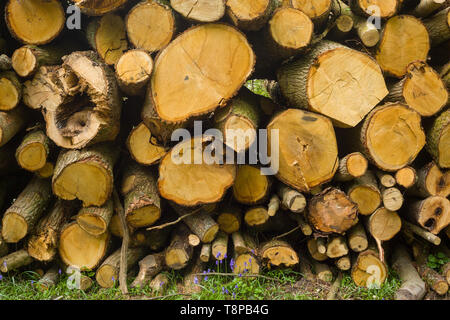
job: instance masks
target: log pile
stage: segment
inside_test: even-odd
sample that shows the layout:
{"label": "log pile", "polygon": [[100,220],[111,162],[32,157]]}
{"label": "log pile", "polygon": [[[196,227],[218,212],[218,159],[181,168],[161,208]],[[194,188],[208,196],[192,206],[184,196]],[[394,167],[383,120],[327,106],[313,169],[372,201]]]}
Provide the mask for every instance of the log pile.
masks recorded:
{"label": "log pile", "polygon": [[[357,286],[380,287],[393,267],[403,282],[396,299],[422,299],[428,288],[440,295],[447,294],[450,275],[448,264],[438,271],[427,266],[426,255],[439,250],[448,253],[450,230],[450,125],[449,94],[450,10],[448,1],[428,0],[290,0],[108,1],[8,0],[0,5],[3,20],[0,24],[0,204],[1,213],[0,271],[4,273],[38,263],[48,271],[38,284],[42,291],[58,282],[58,266],[96,271],[95,280],[102,287],[112,287],[126,270],[139,270],[132,287],[148,285],[158,291],[167,280],[163,272],[171,269],[184,271],[186,284],[194,289],[192,275],[201,272],[206,264],[232,258],[232,272],[258,274],[265,268],[298,268],[309,278],[331,281],[338,271],[348,271]],[[66,28],[68,5],[80,8],[80,30]],[[82,280],[90,286],[95,278]]]}

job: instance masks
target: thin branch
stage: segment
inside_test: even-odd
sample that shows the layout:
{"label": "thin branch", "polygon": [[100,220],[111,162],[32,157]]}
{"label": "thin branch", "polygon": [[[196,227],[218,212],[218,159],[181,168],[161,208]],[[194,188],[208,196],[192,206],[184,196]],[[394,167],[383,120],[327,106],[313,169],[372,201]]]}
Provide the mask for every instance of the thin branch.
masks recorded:
{"label": "thin branch", "polygon": [[121,291],[123,295],[128,295],[127,280],[127,254],[129,243],[129,230],[126,221],[125,216],[124,209],[121,203],[118,194],[115,188],[113,191],[113,198],[114,202],[115,210],[119,216],[122,227],[123,233],[123,237],[122,241],[120,261],[119,278],[119,286]]}
{"label": "thin branch", "polygon": [[156,300],[163,299],[175,296],[192,296],[192,294],[178,293],[174,294],[172,294],[161,296],[151,297],[147,297],[141,300]]}
{"label": "thin branch", "polygon": [[182,216],[176,220],[171,222],[156,226],[150,227],[146,229],[148,231],[158,229],[162,229],[176,224],[180,222],[184,219],[188,217],[197,213],[197,211],[195,211],[188,214]]}
{"label": "thin branch", "polygon": [[302,226],[298,226],[289,231],[283,234],[277,236],[272,239],[274,240],[279,239],[284,237],[300,229],[301,227]]}

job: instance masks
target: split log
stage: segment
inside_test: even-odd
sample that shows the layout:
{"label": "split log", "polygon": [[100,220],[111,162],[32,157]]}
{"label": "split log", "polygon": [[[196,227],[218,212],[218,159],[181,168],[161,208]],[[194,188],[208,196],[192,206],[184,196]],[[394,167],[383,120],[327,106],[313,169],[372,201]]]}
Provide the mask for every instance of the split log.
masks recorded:
{"label": "split log", "polygon": [[410,188],[416,184],[418,180],[418,176],[416,171],[413,167],[407,166],[396,172],[395,177],[397,184],[407,189]]}
{"label": "split log", "polygon": [[272,0],[228,0],[226,3],[226,12],[231,22],[241,30],[252,31],[256,31],[260,29],[265,25],[272,15],[273,12],[279,5],[278,1]]}
{"label": "split log", "polygon": [[415,234],[435,245],[437,246],[441,244],[441,239],[432,233],[427,231],[422,228],[407,221],[403,220],[402,223],[402,228],[404,232]]}
{"label": "split log", "polygon": [[111,0],[107,1],[87,0],[72,0],[81,10],[81,12],[87,15],[94,16],[99,16],[116,10],[121,8],[128,0]]}
{"label": "split log", "polygon": [[109,245],[110,235],[108,231],[99,236],[93,236],[82,229],[75,221],[64,226],[61,232],[59,243],[59,255],[64,263],[69,266],[77,267],[82,270],[93,270],[101,263],[107,252]]}
{"label": "split log", "polygon": [[339,166],[336,174],[334,178],[338,181],[349,181],[363,176],[366,172],[368,168],[368,162],[366,158],[359,152],[356,152],[348,154],[339,160]]}
{"label": "split log", "polygon": [[52,144],[50,140],[42,130],[38,129],[29,132],[23,139],[16,151],[15,156],[18,164],[24,169],[32,172],[41,170],[47,163],[48,158],[52,147]]}
{"label": "split log", "polygon": [[[426,148],[438,165],[442,168],[450,168],[450,152],[448,146],[450,139],[450,110],[447,110],[435,119],[431,127],[427,133],[427,143]],[[446,184],[448,187],[449,183]]]}
{"label": "split log", "polygon": [[50,210],[39,222],[35,230],[27,243],[27,250],[31,257],[39,261],[48,262],[53,260],[58,250],[59,240],[62,228],[68,221],[75,211],[76,206],[68,202],[58,199]]}
{"label": "split log", "polygon": [[360,139],[363,151],[370,161],[382,170],[389,171],[396,171],[412,163],[425,144],[425,134],[421,126],[421,117],[417,112],[400,103],[393,103],[384,105],[376,108],[370,112],[361,126]]}
{"label": "split log", "polygon": [[143,50],[136,49],[134,50],[130,50],[124,53],[118,60],[115,69],[119,87],[126,95],[135,96],[143,95],[146,86],[150,80],[150,76],[153,69],[153,59],[148,53]]}
{"label": "split log", "polygon": [[373,16],[387,19],[393,16],[398,12],[399,6],[398,1],[394,0],[350,0],[349,4],[353,12],[359,15],[368,17]]}
{"label": "split log", "polygon": [[80,199],[85,207],[92,206],[102,206],[109,198],[112,193],[113,185],[113,167],[118,155],[118,150],[111,144],[107,143],[99,144],[80,150],[63,150],[59,155],[56,163],[52,180],[53,193],[57,196],[65,200]]}
{"label": "split log", "polygon": [[21,101],[22,95],[22,85],[14,72],[9,71],[0,72],[0,111],[8,111],[13,109],[17,107]]}
{"label": "split log", "polygon": [[294,213],[299,213],[303,212],[306,207],[306,200],[303,194],[280,183],[278,187],[278,194],[281,200],[282,208],[289,210]]}
{"label": "split log", "polygon": [[152,135],[150,131],[143,122],[138,125],[139,126],[134,127],[129,136],[127,142],[127,146],[131,156],[137,162],[142,165],[149,166],[158,163],[164,156],[168,150],[163,145],[159,144],[156,137]]}
{"label": "split log", "polygon": [[185,268],[188,265],[192,258],[193,254],[193,248],[190,244],[188,238],[190,233],[189,230],[185,224],[182,223],[177,226],[172,235],[172,239],[170,244],[166,250],[165,255],[165,263],[169,269],[178,270]]}
{"label": "split log", "polygon": [[9,141],[19,132],[25,127],[26,121],[26,117],[25,115],[26,111],[23,106],[19,106],[8,112],[0,111],[0,147],[5,145]]}
{"label": "split log", "polygon": [[429,34],[432,46],[436,46],[450,39],[450,10],[447,6],[447,8],[440,11],[436,14],[423,22]]}
{"label": "split log", "polygon": [[[305,55],[292,62],[285,64],[278,70],[277,75],[281,91],[290,106],[305,108],[320,113],[331,118],[335,124],[341,127],[355,127],[388,93],[380,67],[368,56],[362,53],[348,48],[340,44],[326,40],[322,40]],[[340,105],[338,108],[329,108],[330,104]],[[344,82],[346,85],[345,90],[341,90]]]}
{"label": "split log", "polygon": [[439,295],[445,295],[449,289],[449,285],[444,277],[434,270],[430,268],[425,264],[421,264],[418,269],[419,273],[428,286]]}
{"label": "split log", "polygon": [[51,199],[51,188],[48,180],[33,178],[26,187],[20,194],[14,202],[6,211],[2,220],[2,236],[5,241],[9,243],[16,243],[18,242],[33,231],[39,219],[44,213]]}
{"label": "split log", "polygon": [[404,200],[402,193],[398,188],[392,187],[394,188],[390,188],[383,190],[381,196],[382,196],[383,206],[387,209],[391,211],[396,211],[400,209],[403,206]]}
{"label": "split log", "polygon": [[447,197],[450,193],[450,171],[442,172],[438,166],[434,162],[430,162],[421,168],[417,171],[418,179],[416,185],[412,188],[408,190],[408,193],[419,197],[424,198],[432,196],[436,196]]}
{"label": "split log", "polygon": [[224,108],[220,108],[214,115],[214,124],[215,128],[219,129],[223,137],[225,145],[232,149],[238,153],[245,152],[255,141],[257,137],[257,130],[260,122],[259,105],[257,98],[245,89],[239,93],[237,97],[233,98]]}
{"label": "split log", "polygon": [[426,292],[426,288],[425,284],[417,272],[408,253],[406,248],[401,244],[396,244],[392,256],[392,267],[397,273],[402,283],[401,287],[397,291],[395,295],[395,300],[421,300],[425,296]]}
{"label": "split log", "polygon": [[382,33],[382,37],[377,49],[375,57],[383,71],[389,75],[397,78],[401,78],[406,74],[408,65],[415,61],[426,61],[430,47],[430,42],[428,32],[423,23],[418,19],[412,16],[404,15],[399,15],[389,19],[385,25]]}
{"label": "split log", "polygon": [[385,99],[386,101],[397,102],[403,102],[411,108],[418,112],[422,116],[426,117],[435,115],[439,112],[446,106],[449,96],[445,84],[440,77],[439,74],[424,62],[420,61],[415,61],[407,66],[405,77],[400,81],[389,86],[389,94]]}
{"label": "split log", "polygon": [[417,223],[425,229],[430,232],[436,235],[450,223],[450,201],[445,198],[437,196],[432,196],[423,200],[413,201],[408,202],[407,216],[411,222]]}
{"label": "split log", "polygon": [[307,14],[314,23],[315,27],[317,30],[321,29],[328,20],[331,10],[332,4],[332,0],[291,0],[292,7],[300,10]]}
{"label": "split log", "polygon": [[166,268],[165,263],[165,256],[164,252],[159,252],[161,253],[152,254],[145,257],[139,261],[139,272],[137,276],[131,285],[131,287],[143,287],[152,279],[158,274]]}
{"label": "split log", "polygon": [[[118,249],[107,258],[99,267],[96,272],[96,280],[99,285],[104,288],[110,288],[114,286],[118,282],[120,261],[121,257],[121,249]],[[129,269],[132,266],[145,256],[145,250],[141,248],[129,248],[127,251],[126,262]]]}
{"label": "split log", "polygon": [[235,166],[231,164],[220,165],[208,158],[208,150],[204,151],[211,139],[208,137],[195,137],[193,139],[179,143],[163,158],[159,167],[159,173],[158,188],[161,196],[180,205],[187,206],[193,206],[203,204],[214,203],[220,201],[224,195],[226,190],[234,183],[236,172]]}
{"label": "split log", "polygon": [[225,12],[225,1],[223,0],[181,0],[171,0],[170,3],[171,7],[185,18],[190,21],[201,23],[212,22],[219,21],[224,16]]}
{"label": "split log", "polygon": [[364,175],[353,180],[350,184],[347,189],[347,194],[350,199],[357,204],[358,208],[360,214],[365,215],[370,215],[380,206],[382,199],[380,190],[379,190],[377,182],[372,172],[368,170]]}
{"label": "split log", "polygon": [[368,247],[368,241],[366,233],[363,224],[360,222],[357,224],[348,231],[347,235],[347,239],[349,247],[355,252],[361,252],[367,249]]}
{"label": "split log", "polygon": [[22,249],[17,251],[0,258],[0,271],[4,273],[26,266],[30,264],[34,261],[33,259],[28,253],[25,249]]}
{"label": "split log", "polygon": [[301,192],[309,192],[312,188],[320,185],[332,179],[338,167],[338,156],[336,138],[332,124],[330,120],[322,116],[313,113],[295,109],[288,109],[275,117],[267,127],[268,131],[268,150],[272,150],[272,137],[274,130],[278,130],[279,136],[279,169],[277,174],[277,178],[286,184]]}
{"label": "split log", "polygon": [[87,39],[90,45],[104,61],[108,65],[115,65],[128,47],[126,36],[125,22],[123,20],[121,16],[110,13],[98,18],[91,20],[86,29],[86,33]]}
{"label": "split log", "polygon": [[30,44],[40,45],[48,43],[55,39],[62,31],[66,22],[64,10],[60,1],[56,0],[39,0],[23,1],[9,0],[5,8],[5,17],[8,28],[12,36],[23,43]]}
{"label": "split log", "polygon": [[242,213],[240,207],[231,206],[222,210],[217,217],[216,221],[219,225],[219,229],[227,234],[231,234],[240,230],[242,221]]}
{"label": "split log", "polygon": [[324,261],[328,259],[328,256],[324,253],[326,252],[320,253],[319,251],[319,247],[317,239],[311,238],[307,240],[307,247],[310,254],[313,259],[317,261]]}
{"label": "split log", "polygon": [[310,202],[307,214],[307,218],[314,228],[324,233],[334,233],[343,234],[358,222],[357,214],[358,215],[357,205],[348,198],[345,193],[335,188],[327,188],[321,193],[313,197]]}
{"label": "split log", "polygon": [[138,165],[132,161],[123,169],[122,186],[121,191],[124,197],[124,206],[127,224],[135,228],[145,227],[153,225],[161,216],[161,202],[157,188],[157,182],[153,172],[149,169]]}
{"label": "split log", "polygon": [[217,260],[222,260],[226,258],[227,257],[228,249],[228,241],[229,237],[227,233],[220,231],[219,231],[216,236],[212,243],[211,248],[211,252],[213,257]]}
{"label": "split log", "polygon": [[269,176],[261,174],[260,168],[254,166],[248,165],[240,165],[237,169],[236,177],[235,181],[233,185],[233,195],[237,202],[248,205],[252,205],[259,204],[266,201],[269,195],[270,190],[272,181]]}
{"label": "split log", "polygon": [[176,23],[175,16],[171,8],[162,1],[153,0],[151,1],[143,1],[134,6],[129,12],[126,17],[126,29],[129,41],[135,48],[142,49],[150,53],[157,52],[168,45],[176,33]]}
{"label": "split log", "polygon": [[55,265],[50,268],[36,284],[36,286],[40,291],[44,291],[48,290],[52,287],[56,286],[58,283],[60,276],[58,267]]}
{"label": "split log", "polygon": [[382,241],[386,241],[390,240],[398,233],[399,233],[402,227],[402,221],[399,216],[397,212],[391,211],[384,207],[381,207],[374,212],[366,221],[367,229],[370,234],[376,239]]}
{"label": "split log", "polygon": [[85,231],[94,236],[99,236],[103,234],[108,231],[108,227],[114,212],[113,202],[111,198],[106,201],[104,205],[100,207],[94,207],[96,206],[82,208],[78,213],[76,217],[76,220],[79,226]]}
{"label": "split log", "polygon": [[386,264],[378,258],[378,253],[371,249],[361,252],[358,256],[352,267],[351,276],[353,280],[357,286],[361,286],[369,288],[378,288],[386,281],[388,272]]}

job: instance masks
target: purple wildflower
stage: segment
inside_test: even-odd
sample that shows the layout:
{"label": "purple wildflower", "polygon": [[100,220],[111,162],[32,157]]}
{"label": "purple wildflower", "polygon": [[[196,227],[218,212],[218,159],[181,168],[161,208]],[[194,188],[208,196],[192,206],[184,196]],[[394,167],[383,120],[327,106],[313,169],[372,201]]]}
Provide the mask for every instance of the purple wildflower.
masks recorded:
{"label": "purple wildflower", "polygon": [[4,276],[0,275],[0,281],[4,278],[2,277]]}
{"label": "purple wildflower", "polygon": [[207,281],[208,280],[208,276],[205,276],[204,279],[204,281]]}
{"label": "purple wildflower", "polygon": [[58,272],[61,276],[62,271],[60,268],[58,271]]}
{"label": "purple wildflower", "polygon": [[218,252],[216,256],[216,260],[217,259],[221,256],[221,252]]}
{"label": "purple wildflower", "polygon": [[198,279],[196,276],[194,279],[194,284],[198,284]]}

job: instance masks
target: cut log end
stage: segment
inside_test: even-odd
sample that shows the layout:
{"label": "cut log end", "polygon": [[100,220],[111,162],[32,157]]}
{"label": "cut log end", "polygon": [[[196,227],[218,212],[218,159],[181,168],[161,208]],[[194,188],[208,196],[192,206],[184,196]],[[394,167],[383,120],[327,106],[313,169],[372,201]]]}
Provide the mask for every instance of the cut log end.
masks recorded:
{"label": "cut log end", "polygon": [[362,253],[360,253],[352,269],[351,274],[353,280],[357,286],[361,286],[370,288],[377,287],[379,288],[386,280],[388,274],[386,265],[380,261],[376,254],[373,251],[369,250]]}
{"label": "cut log end", "polygon": [[157,139],[153,136],[151,134],[149,130],[144,123],[141,123],[131,131],[127,143],[128,148],[134,160],[143,165],[152,165],[160,161],[164,156],[167,152],[167,149],[158,143]]}
{"label": "cut log end", "polygon": [[225,12],[225,1],[221,0],[180,0],[171,0],[170,4],[173,9],[189,20],[192,20],[198,22],[214,22],[220,20],[224,16]]}
{"label": "cut log end", "polygon": [[258,203],[266,198],[268,194],[270,186],[270,182],[267,176],[262,175],[259,168],[247,165],[243,165],[238,167],[235,182],[233,186],[233,194],[235,199],[240,203],[250,205]]}
{"label": "cut log end", "polygon": [[282,265],[286,267],[290,267],[299,264],[299,258],[297,254],[293,249],[287,242],[276,240],[272,240],[262,246],[261,255],[262,259],[268,261],[269,264],[276,266],[280,266]]}
{"label": "cut log end", "polygon": [[418,178],[417,175],[416,170],[413,168],[408,166],[397,171],[395,175],[395,177],[397,184],[405,188],[409,188],[416,184]]}
{"label": "cut log end", "polygon": [[107,1],[89,0],[72,0],[78,6],[79,6],[82,12],[88,15],[96,16],[100,16],[115,10],[119,8],[127,2],[127,0],[111,0]]}
{"label": "cut log end", "polygon": [[8,226],[7,228],[3,227],[2,230],[2,236],[5,241],[9,243],[16,243],[22,239],[27,235],[28,231],[28,224],[24,217],[23,217],[18,213],[13,212],[9,212],[5,214],[2,220],[2,226]]}
{"label": "cut log end", "polygon": [[391,239],[400,231],[402,226],[402,222],[399,216],[396,212],[387,210],[386,208],[380,208],[371,215],[368,224],[371,235],[375,238],[381,241],[386,241]]}
{"label": "cut log end", "polygon": [[116,65],[116,75],[120,88],[126,93],[132,96],[138,95],[143,92],[144,86],[149,82],[153,67],[153,60],[149,54],[142,50],[130,50],[121,56]]}
{"label": "cut log end", "polygon": [[0,73],[0,111],[8,111],[14,109],[19,103],[21,99],[22,95],[22,87],[16,76],[10,72],[6,72],[4,73]]}

